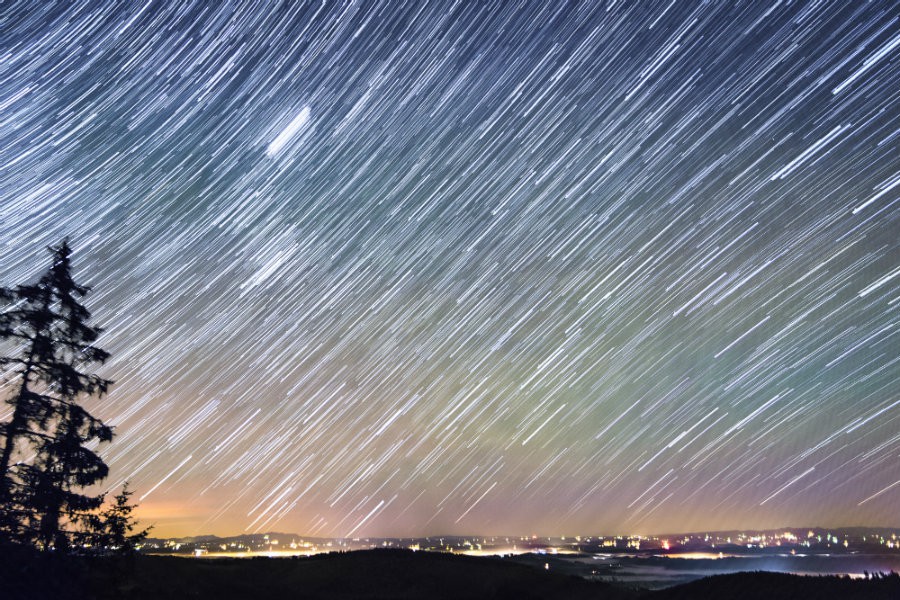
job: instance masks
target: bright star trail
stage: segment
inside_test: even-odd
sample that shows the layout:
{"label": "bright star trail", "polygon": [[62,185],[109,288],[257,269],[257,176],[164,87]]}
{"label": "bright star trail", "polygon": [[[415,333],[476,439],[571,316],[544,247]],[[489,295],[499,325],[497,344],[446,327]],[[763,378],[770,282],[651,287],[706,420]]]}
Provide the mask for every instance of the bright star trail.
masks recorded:
{"label": "bright star trail", "polygon": [[116,426],[117,438],[101,451],[112,469],[104,490],[129,479],[155,536],[280,531],[319,536],[626,533],[793,526],[900,525],[900,147],[900,8],[893,2],[462,2],[150,2],[4,3],[0,11],[0,286],[31,282],[47,263],[46,246],[71,236],[77,278],[95,288],[86,300],[112,359],[99,372],[117,381],[107,398],[90,402],[91,411]]}

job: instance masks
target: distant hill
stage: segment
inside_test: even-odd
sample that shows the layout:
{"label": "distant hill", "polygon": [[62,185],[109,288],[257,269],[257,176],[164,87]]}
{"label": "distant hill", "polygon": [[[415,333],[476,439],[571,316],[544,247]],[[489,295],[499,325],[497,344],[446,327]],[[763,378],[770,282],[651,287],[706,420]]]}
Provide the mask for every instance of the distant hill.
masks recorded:
{"label": "distant hill", "polygon": [[290,534],[273,532],[264,534],[246,534],[224,537],[209,534],[176,538],[163,538],[147,537],[146,542],[159,544],[166,543],[195,544],[206,543],[257,542],[269,537],[283,539],[302,538],[295,534]]}

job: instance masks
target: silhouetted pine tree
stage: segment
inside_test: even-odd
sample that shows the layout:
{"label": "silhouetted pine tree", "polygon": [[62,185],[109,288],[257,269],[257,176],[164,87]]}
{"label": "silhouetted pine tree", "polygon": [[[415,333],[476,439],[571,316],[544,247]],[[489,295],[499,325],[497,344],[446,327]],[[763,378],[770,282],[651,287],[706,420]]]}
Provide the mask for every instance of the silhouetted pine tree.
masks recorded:
{"label": "silhouetted pine tree", "polygon": [[126,481],[120,493],[114,496],[112,504],[100,511],[93,525],[94,533],[92,544],[107,550],[126,555],[134,552],[137,546],[145,540],[152,526],[136,532],[137,523],[131,515],[136,506],[128,501],[133,494],[129,489]]}
{"label": "silhouetted pine tree", "polygon": [[[87,324],[91,315],[79,301],[90,289],[75,283],[71,275],[70,248],[66,240],[60,246],[50,248],[53,263],[36,284],[4,289],[2,295],[12,306],[0,316],[0,337],[13,341],[18,353],[0,358],[0,366],[12,374],[16,383],[7,402],[13,409],[10,420],[2,426],[3,445],[0,457],[0,531],[14,539],[36,543],[42,547],[66,548],[71,531],[65,528],[65,522],[77,523],[88,511],[98,508],[103,496],[87,496],[76,491],[103,479],[109,470],[99,456],[84,445],[93,440],[104,442],[111,440],[113,431],[77,403],[84,396],[104,395],[111,381],[80,370],[91,364],[105,362],[109,354],[93,345],[102,330]],[[13,458],[26,459],[32,454],[34,459],[14,463]]]}

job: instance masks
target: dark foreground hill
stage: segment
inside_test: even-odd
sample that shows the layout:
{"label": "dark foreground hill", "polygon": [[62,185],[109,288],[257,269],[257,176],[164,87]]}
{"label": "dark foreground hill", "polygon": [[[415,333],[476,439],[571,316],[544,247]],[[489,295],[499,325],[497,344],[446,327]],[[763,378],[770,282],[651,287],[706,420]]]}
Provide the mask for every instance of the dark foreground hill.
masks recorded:
{"label": "dark foreground hill", "polygon": [[200,599],[220,600],[265,598],[275,600],[302,599],[500,599],[689,600],[700,599],[771,600],[803,598],[865,600],[900,599],[900,576],[868,581],[855,581],[833,577],[803,577],[764,572],[716,576],[655,592],[641,592],[555,573],[498,558],[480,558],[446,554],[390,550],[377,550],[313,556],[306,558],[201,559],[152,556],[139,556],[130,561],[108,558],[58,558],[4,550],[0,559],[0,600],[19,600]]}
{"label": "dark foreground hill", "polygon": [[[167,598],[224,600],[265,598],[274,600],[301,599],[379,599],[474,599],[479,598],[628,600],[637,595],[601,582],[590,582],[577,577],[550,573],[499,559],[394,550],[372,550],[297,558],[203,559],[151,556],[137,556],[130,565],[107,558],[53,560],[35,556],[29,562],[0,560],[0,596],[3,600],[83,598],[100,600],[125,598],[156,600]],[[14,561],[21,564],[11,569]]]}
{"label": "dark foreground hill", "polygon": [[769,572],[745,572],[712,576],[688,583],[649,593],[645,600],[692,600],[699,599],[760,600],[791,600],[804,599],[827,600],[900,600],[900,577],[895,574],[870,580],[855,580],[834,576],[802,576]]}

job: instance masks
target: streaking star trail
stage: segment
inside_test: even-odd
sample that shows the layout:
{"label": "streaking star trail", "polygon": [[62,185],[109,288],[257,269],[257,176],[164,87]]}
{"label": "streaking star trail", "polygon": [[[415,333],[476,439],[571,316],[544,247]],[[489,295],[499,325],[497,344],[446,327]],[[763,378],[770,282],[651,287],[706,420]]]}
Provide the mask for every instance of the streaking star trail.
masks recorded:
{"label": "streaking star trail", "polygon": [[436,534],[600,534],[803,526],[896,525],[900,490],[900,11],[894,2],[357,2],[149,2],[5,2],[0,12],[0,286],[29,282],[45,267],[45,246],[71,236],[77,277],[96,290],[86,299],[112,358],[101,372],[117,384],[89,410],[116,426],[117,438],[102,451],[111,469],[110,490],[129,479],[143,519],[160,536],[286,531],[312,536],[406,536]]}

